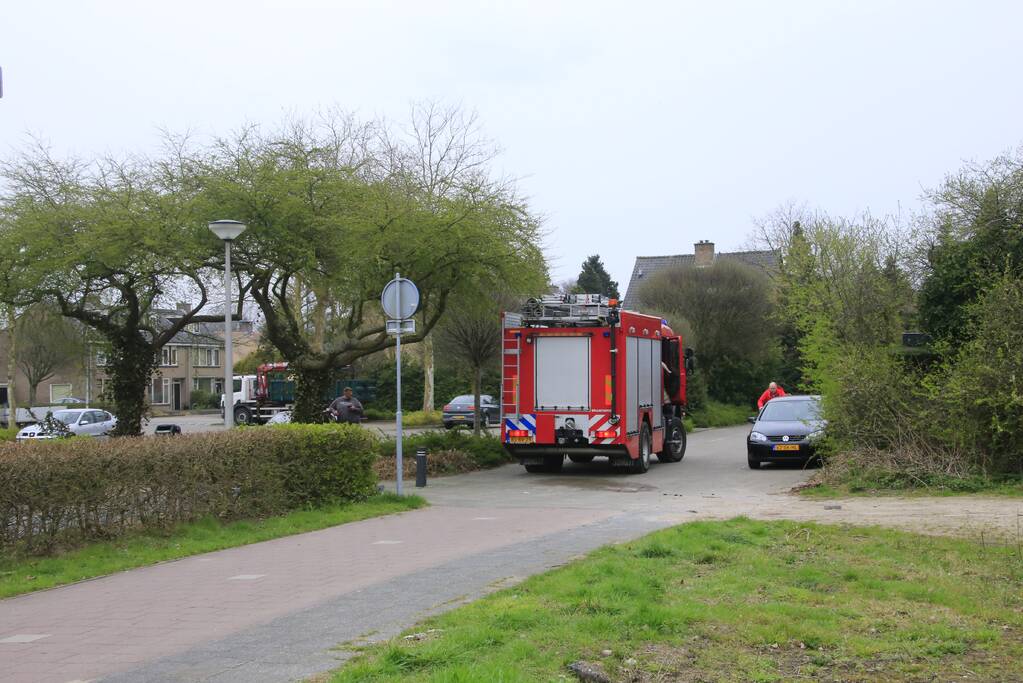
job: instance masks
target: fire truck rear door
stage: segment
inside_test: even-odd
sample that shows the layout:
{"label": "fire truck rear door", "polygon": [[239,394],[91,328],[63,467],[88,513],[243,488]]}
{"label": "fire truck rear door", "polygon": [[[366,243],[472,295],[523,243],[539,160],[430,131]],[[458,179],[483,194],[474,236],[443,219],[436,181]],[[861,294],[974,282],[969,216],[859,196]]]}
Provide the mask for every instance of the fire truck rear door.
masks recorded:
{"label": "fire truck rear door", "polygon": [[[651,339],[628,336],[626,340],[626,429],[628,434],[638,433],[640,426],[639,416],[641,410],[659,405],[661,394],[661,360],[660,344]],[[660,428],[659,420],[655,417],[652,429]]]}
{"label": "fire truck rear door", "polygon": [[535,352],[535,401],[537,410],[569,410],[588,411],[590,402],[590,338],[586,336],[549,336],[539,335],[534,338]]}

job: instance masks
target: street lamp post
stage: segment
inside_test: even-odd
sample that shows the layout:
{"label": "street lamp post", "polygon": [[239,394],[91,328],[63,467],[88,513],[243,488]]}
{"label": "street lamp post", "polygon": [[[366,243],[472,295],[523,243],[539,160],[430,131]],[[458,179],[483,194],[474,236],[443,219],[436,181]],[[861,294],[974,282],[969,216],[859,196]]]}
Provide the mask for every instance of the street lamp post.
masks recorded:
{"label": "street lamp post", "polygon": [[231,242],[243,233],[247,226],[240,222],[232,220],[218,220],[208,224],[209,229],[219,238],[225,242],[225,274],[224,278],[225,296],[225,323],[224,384],[224,419],[225,429],[230,429],[234,426],[233,405],[233,394],[232,320],[231,265]]}

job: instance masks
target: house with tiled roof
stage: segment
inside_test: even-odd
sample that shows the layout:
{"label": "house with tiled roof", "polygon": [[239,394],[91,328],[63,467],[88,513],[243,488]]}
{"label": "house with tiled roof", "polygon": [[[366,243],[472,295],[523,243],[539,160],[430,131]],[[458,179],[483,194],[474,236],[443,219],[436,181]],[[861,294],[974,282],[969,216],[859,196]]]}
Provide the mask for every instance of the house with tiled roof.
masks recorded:
{"label": "house with tiled roof", "polygon": [[622,306],[633,309],[638,305],[638,293],[643,284],[659,271],[675,267],[706,267],[720,260],[732,260],[770,271],[777,270],[779,263],[778,253],[770,250],[715,253],[715,243],[706,240],[702,240],[694,244],[694,254],[687,254],[656,256],[637,256]]}

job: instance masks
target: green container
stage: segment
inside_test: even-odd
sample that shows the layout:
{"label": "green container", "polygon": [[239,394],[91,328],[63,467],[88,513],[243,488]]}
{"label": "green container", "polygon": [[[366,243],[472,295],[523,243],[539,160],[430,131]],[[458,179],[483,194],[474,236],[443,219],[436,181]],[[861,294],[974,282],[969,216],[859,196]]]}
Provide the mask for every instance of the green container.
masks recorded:
{"label": "green container", "polygon": [[[289,404],[294,402],[295,384],[293,380],[289,379],[290,375],[287,371],[275,371],[268,374],[268,398],[271,403]],[[344,387],[348,386],[352,388],[355,396],[364,404],[371,403],[375,398],[375,385],[364,379],[336,379],[324,397],[324,401],[330,401],[342,394]]]}

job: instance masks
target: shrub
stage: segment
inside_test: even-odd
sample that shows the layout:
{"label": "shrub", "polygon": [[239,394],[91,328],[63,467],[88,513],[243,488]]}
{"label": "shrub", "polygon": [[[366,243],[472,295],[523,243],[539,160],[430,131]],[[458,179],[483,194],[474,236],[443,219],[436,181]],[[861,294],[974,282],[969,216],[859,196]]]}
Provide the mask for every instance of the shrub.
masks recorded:
{"label": "shrub", "polygon": [[[463,453],[472,465],[456,471],[468,471],[474,469],[495,467],[511,461],[497,437],[493,436],[475,437],[463,431],[446,430],[426,432],[409,436],[403,438],[403,455],[406,461],[413,459],[417,448],[425,447],[431,459],[442,453]],[[378,452],[381,458],[394,460],[396,445],[392,438],[378,442]],[[455,456],[450,456],[448,460],[453,460]],[[395,471],[392,463],[390,471]]]}
{"label": "shrub", "polygon": [[192,409],[211,409],[220,407],[220,395],[212,392],[207,392],[199,389],[191,391],[190,404]]}
{"label": "shrub", "polygon": [[29,552],[45,551],[60,543],[114,537],[131,530],[163,528],[209,516],[227,520],[277,514],[303,506],[364,499],[375,492],[373,437],[355,425],[286,425],[275,428],[161,437],[88,438],[16,444],[0,444],[0,546],[22,545]]}
{"label": "shrub", "polygon": [[708,401],[701,408],[694,410],[691,414],[693,426],[698,427],[721,427],[742,424],[746,423],[749,416],[755,414],[755,410],[747,406],[726,404],[714,401]]}
{"label": "shrub", "polygon": [[[442,421],[442,416],[441,411],[408,411],[403,413],[402,417],[404,426],[415,427],[421,426],[440,425]],[[395,418],[395,412],[384,410],[377,408],[366,408],[363,415],[370,420],[380,420],[393,421]]]}
{"label": "shrub", "polygon": [[949,420],[945,424],[952,430],[961,434],[968,444],[978,455],[980,468],[985,472],[1010,472],[1023,476],[1023,346],[1023,280],[1007,275],[996,281],[977,304],[969,308],[973,338],[961,347],[953,363],[940,377],[940,383],[935,383],[935,393],[945,398]]}
{"label": "shrub", "polygon": [[442,421],[442,415],[441,411],[416,411],[408,413],[403,413],[403,424],[410,426],[440,425]]}
{"label": "shrub", "polygon": [[14,442],[19,429],[13,426],[12,428],[0,428],[0,442]]}
{"label": "shrub", "polygon": [[395,416],[393,411],[389,411],[377,408],[365,407],[363,415],[369,420],[393,420]]}
{"label": "shrub", "polygon": [[[427,472],[429,476],[456,474],[473,471],[480,469],[477,463],[467,452],[455,450],[449,451],[430,452],[427,459]],[[378,478],[382,480],[394,480],[396,476],[396,458],[392,456],[378,458],[374,464],[374,470]],[[416,470],[415,451],[404,453],[403,462],[403,477],[409,481],[415,478]]]}
{"label": "shrub", "polygon": [[824,369],[835,388],[825,396],[825,415],[829,421],[830,456],[819,480],[829,484],[843,484],[855,489],[894,489],[921,487],[949,490],[971,490],[996,485],[1007,475],[1023,475],[1023,448],[1019,436],[1023,428],[1023,356],[1018,351],[1023,342],[1023,282],[1007,277],[995,285],[971,311],[973,337],[953,353],[946,345],[937,347],[943,363],[920,363],[896,349],[847,345],[840,347]]}

